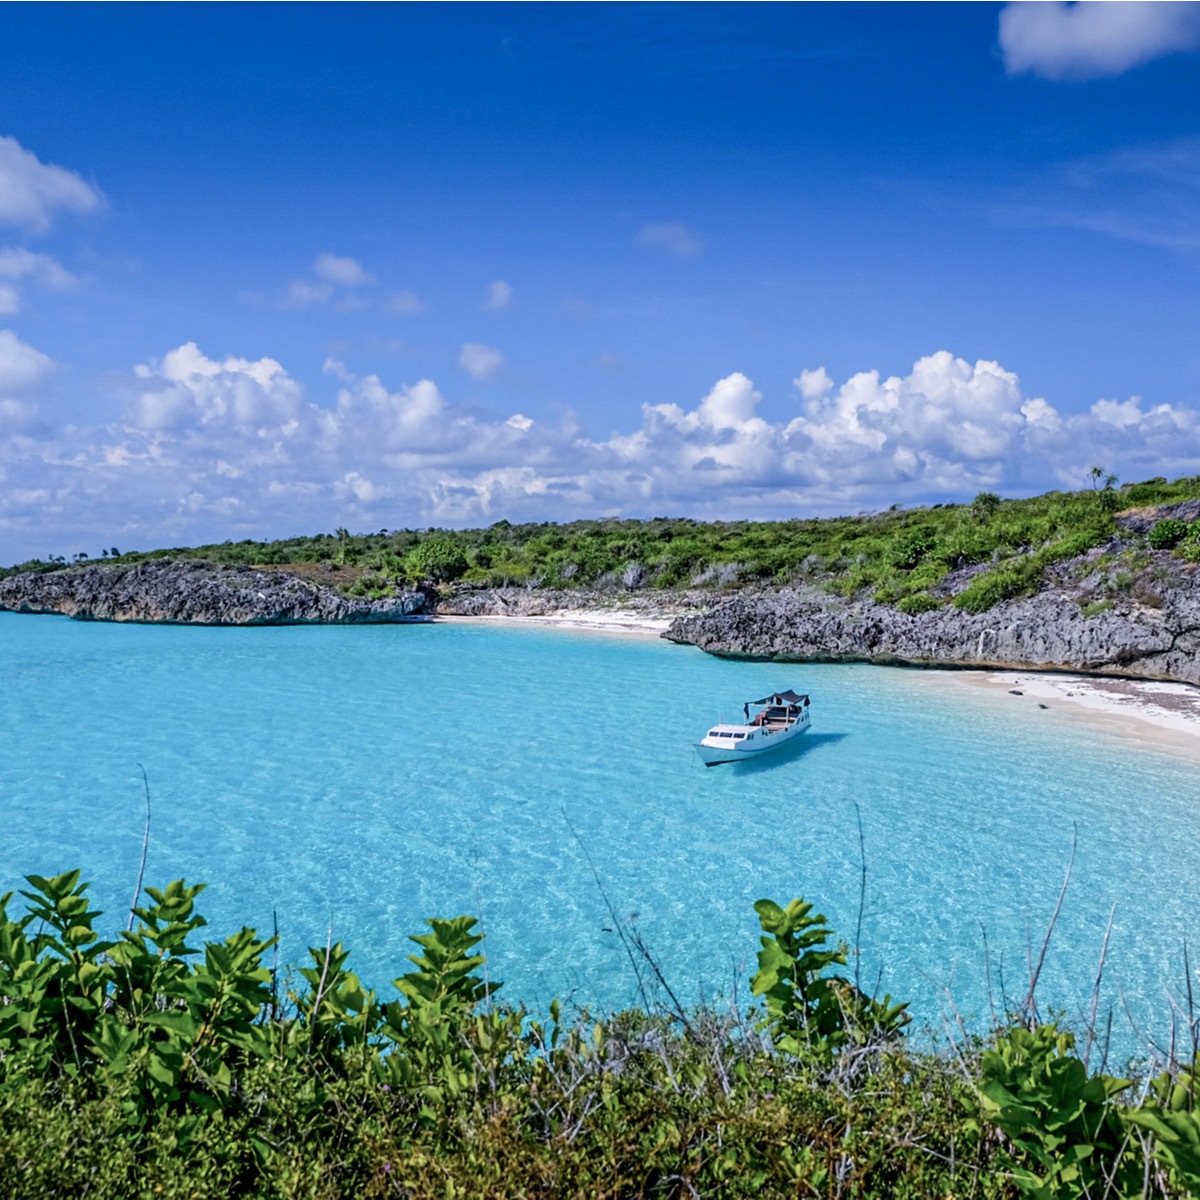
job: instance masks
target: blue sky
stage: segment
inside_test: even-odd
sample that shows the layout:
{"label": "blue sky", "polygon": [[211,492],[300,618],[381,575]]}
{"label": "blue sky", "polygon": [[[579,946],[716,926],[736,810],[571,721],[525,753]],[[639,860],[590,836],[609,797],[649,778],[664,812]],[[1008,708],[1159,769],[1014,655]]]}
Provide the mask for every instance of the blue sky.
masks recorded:
{"label": "blue sky", "polygon": [[0,34],[0,560],[306,532],[608,515],[807,516],[1080,485],[1096,461],[1127,479],[1200,471],[1200,4],[618,5],[3,6]]}

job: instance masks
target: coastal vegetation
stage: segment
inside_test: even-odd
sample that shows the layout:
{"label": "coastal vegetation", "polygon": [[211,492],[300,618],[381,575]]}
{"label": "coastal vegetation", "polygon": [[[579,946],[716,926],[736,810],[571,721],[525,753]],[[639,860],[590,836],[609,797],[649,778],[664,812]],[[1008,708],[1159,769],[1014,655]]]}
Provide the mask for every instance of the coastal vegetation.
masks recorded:
{"label": "coastal vegetation", "polygon": [[[382,598],[412,586],[583,589],[619,594],[648,589],[704,589],[717,592],[808,583],[843,597],[868,597],[913,615],[950,603],[972,614],[1035,590],[1053,567],[1102,548],[1117,565],[1105,578],[1109,583],[1126,573],[1133,588],[1142,581],[1138,551],[1166,551],[1181,561],[1200,562],[1200,520],[1167,515],[1135,536],[1126,536],[1120,515],[1200,499],[1200,476],[1168,481],[1164,477],[1118,487],[1115,478],[1096,468],[1090,488],[1013,500],[985,491],[970,502],[821,519],[715,522],[661,518],[646,520],[605,519],[514,525],[503,519],[483,529],[433,529],[323,534],[270,541],[245,541],[121,554],[113,546],[98,561],[128,565],[158,559],[200,558],[219,564],[288,569],[358,597]],[[60,557],[0,569],[0,578],[18,571],[61,571],[87,558],[81,554],[71,563]]]}
{"label": "coastal vegetation", "polygon": [[723,1196],[976,1197],[1183,1197],[1200,1189],[1196,1013],[1187,1012],[1185,1036],[1154,1073],[1111,1075],[1096,1028],[1083,1031],[1084,1043],[1039,1014],[1033,968],[1027,995],[991,1033],[957,1029],[943,1049],[909,1036],[906,1006],[867,995],[850,976],[851,953],[808,902],[757,902],[762,936],[749,1011],[683,1007],[634,932],[619,929],[645,1003],[633,1011],[565,1015],[556,1001],[541,1018],[497,999],[474,918],[431,919],[390,999],[382,999],[352,972],[344,945],[328,940],[292,978],[280,973],[276,940],[246,929],[200,946],[199,884],[147,888],[122,931],[106,937],[77,870],[54,877],[28,876],[20,915],[10,894],[0,899],[0,1186],[8,1195],[403,1197]]}

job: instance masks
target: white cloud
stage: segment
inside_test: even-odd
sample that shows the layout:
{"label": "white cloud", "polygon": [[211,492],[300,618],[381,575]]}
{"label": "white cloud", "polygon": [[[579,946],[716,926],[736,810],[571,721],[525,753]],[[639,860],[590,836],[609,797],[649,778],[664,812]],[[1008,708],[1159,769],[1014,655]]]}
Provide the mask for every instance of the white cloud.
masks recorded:
{"label": "white cloud", "polygon": [[762,397],[747,377],[740,373],[735,373],[718,382],[700,404],[696,414],[700,423],[714,430],[733,429],[747,429],[755,419],[755,411]]}
{"label": "white cloud", "polygon": [[485,415],[455,403],[429,378],[396,387],[327,360],[330,393],[312,399],[281,363],[270,358],[210,357],[190,342],[130,371],[127,419],[113,425],[51,429],[37,422],[36,402],[55,365],[9,330],[0,333],[0,558],[76,546],[85,521],[95,525],[93,545],[162,545],[323,529],[557,519],[606,514],[764,517],[842,512],[893,504],[967,499],[981,490],[1021,492],[1086,485],[1090,466],[1098,461],[1127,479],[1200,471],[1200,409],[1102,397],[1083,413],[1063,414],[1044,398],[1024,394],[1017,375],[992,361],[969,362],[944,351],[921,358],[904,376],[862,371],[838,384],[822,368],[797,375],[802,413],[773,421],[763,415],[764,397],[745,374],[734,371],[689,403],[645,404],[616,432],[595,438],[572,413],[551,425],[515,411]]}
{"label": "white cloud", "polygon": [[283,303],[285,307],[300,308],[328,302],[332,298],[333,288],[329,283],[305,279],[292,281],[285,293]]}
{"label": "white cloud", "polygon": [[337,256],[329,253],[322,253],[317,256],[312,266],[312,272],[318,278],[339,287],[350,288],[368,285],[374,283],[374,277],[365,270],[361,262],[353,258]]}
{"label": "white cloud", "polygon": [[96,210],[103,202],[103,195],[75,173],[60,167],[42,163],[34,154],[23,148],[14,137],[0,137],[0,220],[38,232],[48,229],[59,212],[88,213]]}
{"label": "white cloud", "polygon": [[12,330],[0,330],[0,397],[11,397],[15,395],[24,395],[40,389],[54,369],[53,361],[34,347],[20,340]]}
{"label": "white cloud", "polygon": [[702,242],[698,235],[685,224],[676,222],[646,224],[642,229],[639,236],[639,244],[663,248],[678,257],[685,258],[697,256],[702,248]]}
{"label": "white cloud", "polygon": [[14,280],[32,278],[54,290],[66,290],[78,284],[76,278],[51,257],[18,248],[0,249],[0,278]]}
{"label": "white cloud", "polygon": [[484,344],[468,343],[462,346],[459,358],[459,365],[476,381],[486,381],[495,377],[503,367],[504,363],[503,355],[497,350]]}
{"label": "white cloud", "polygon": [[3,492],[13,486],[4,468],[3,449],[6,437],[23,437],[31,431],[38,417],[37,397],[42,393],[55,365],[51,359],[30,345],[22,341],[10,330],[0,330],[0,479],[4,484]]}
{"label": "white cloud", "polygon": [[488,285],[488,294],[484,306],[486,311],[502,311],[510,305],[513,297],[513,288],[506,282],[502,280],[496,280]]}
{"label": "white cloud", "polygon": [[1075,3],[1008,3],[999,14],[999,40],[1009,74],[1031,73],[1052,79],[1087,79],[1118,75],[1134,67],[1171,53],[1195,49],[1200,43],[1200,4],[1129,0],[1120,3],[1080,0]]}
{"label": "white cloud", "polygon": [[424,307],[419,297],[415,292],[408,290],[400,290],[392,294],[389,298],[387,304],[388,311],[402,315],[414,315],[421,312]]}
{"label": "white cloud", "polygon": [[[46,255],[34,253],[22,248],[0,249],[0,280],[20,281],[26,279],[32,280],[51,290],[61,291],[69,289],[78,283],[75,277],[52,258]],[[14,313],[19,310],[20,301],[18,289],[11,283],[0,283],[0,313]]]}
{"label": "white cloud", "polygon": [[808,401],[817,400],[826,395],[834,387],[834,381],[823,366],[814,370],[803,369],[799,376],[793,381],[794,385],[799,391],[804,399]]}
{"label": "white cloud", "polygon": [[306,407],[301,388],[277,361],[267,358],[255,361],[232,357],[220,362],[208,359],[193,341],[173,350],[159,360],[136,367],[133,374],[139,382],[137,398],[130,415],[133,428],[147,432],[178,430],[200,432],[208,428],[226,433],[232,429],[262,440],[285,439],[298,432]]}
{"label": "white cloud", "polygon": [[[422,311],[424,306],[419,296],[411,290],[401,289],[382,296],[371,292],[377,282],[376,277],[357,259],[322,252],[314,259],[308,274],[293,280],[274,302],[279,307],[287,309],[307,308],[329,304],[348,311],[377,307],[384,312],[403,315],[413,315]],[[248,302],[256,303],[254,296],[247,296]]]}

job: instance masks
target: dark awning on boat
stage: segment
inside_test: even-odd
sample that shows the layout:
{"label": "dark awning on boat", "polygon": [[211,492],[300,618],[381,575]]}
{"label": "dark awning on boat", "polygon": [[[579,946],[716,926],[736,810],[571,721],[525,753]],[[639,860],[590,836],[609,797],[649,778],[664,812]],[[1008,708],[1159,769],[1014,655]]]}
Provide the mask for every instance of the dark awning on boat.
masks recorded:
{"label": "dark awning on boat", "polygon": [[780,705],[784,704],[797,705],[808,702],[808,696],[798,694],[791,690],[787,690],[775,693],[767,697],[749,702],[758,705]]}

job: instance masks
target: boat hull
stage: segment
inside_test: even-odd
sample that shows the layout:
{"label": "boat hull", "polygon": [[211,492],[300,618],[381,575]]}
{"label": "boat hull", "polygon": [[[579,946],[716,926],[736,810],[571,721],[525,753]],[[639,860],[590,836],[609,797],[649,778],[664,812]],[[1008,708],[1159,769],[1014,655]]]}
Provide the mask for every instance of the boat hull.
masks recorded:
{"label": "boat hull", "polygon": [[715,739],[706,738],[694,746],[702,762],[708,767],[750,760],[776,751],[786,745],[790,744],[809,729],[809,722],[806,718],[785,729],[755,736],[742,741],[720,743]]}

